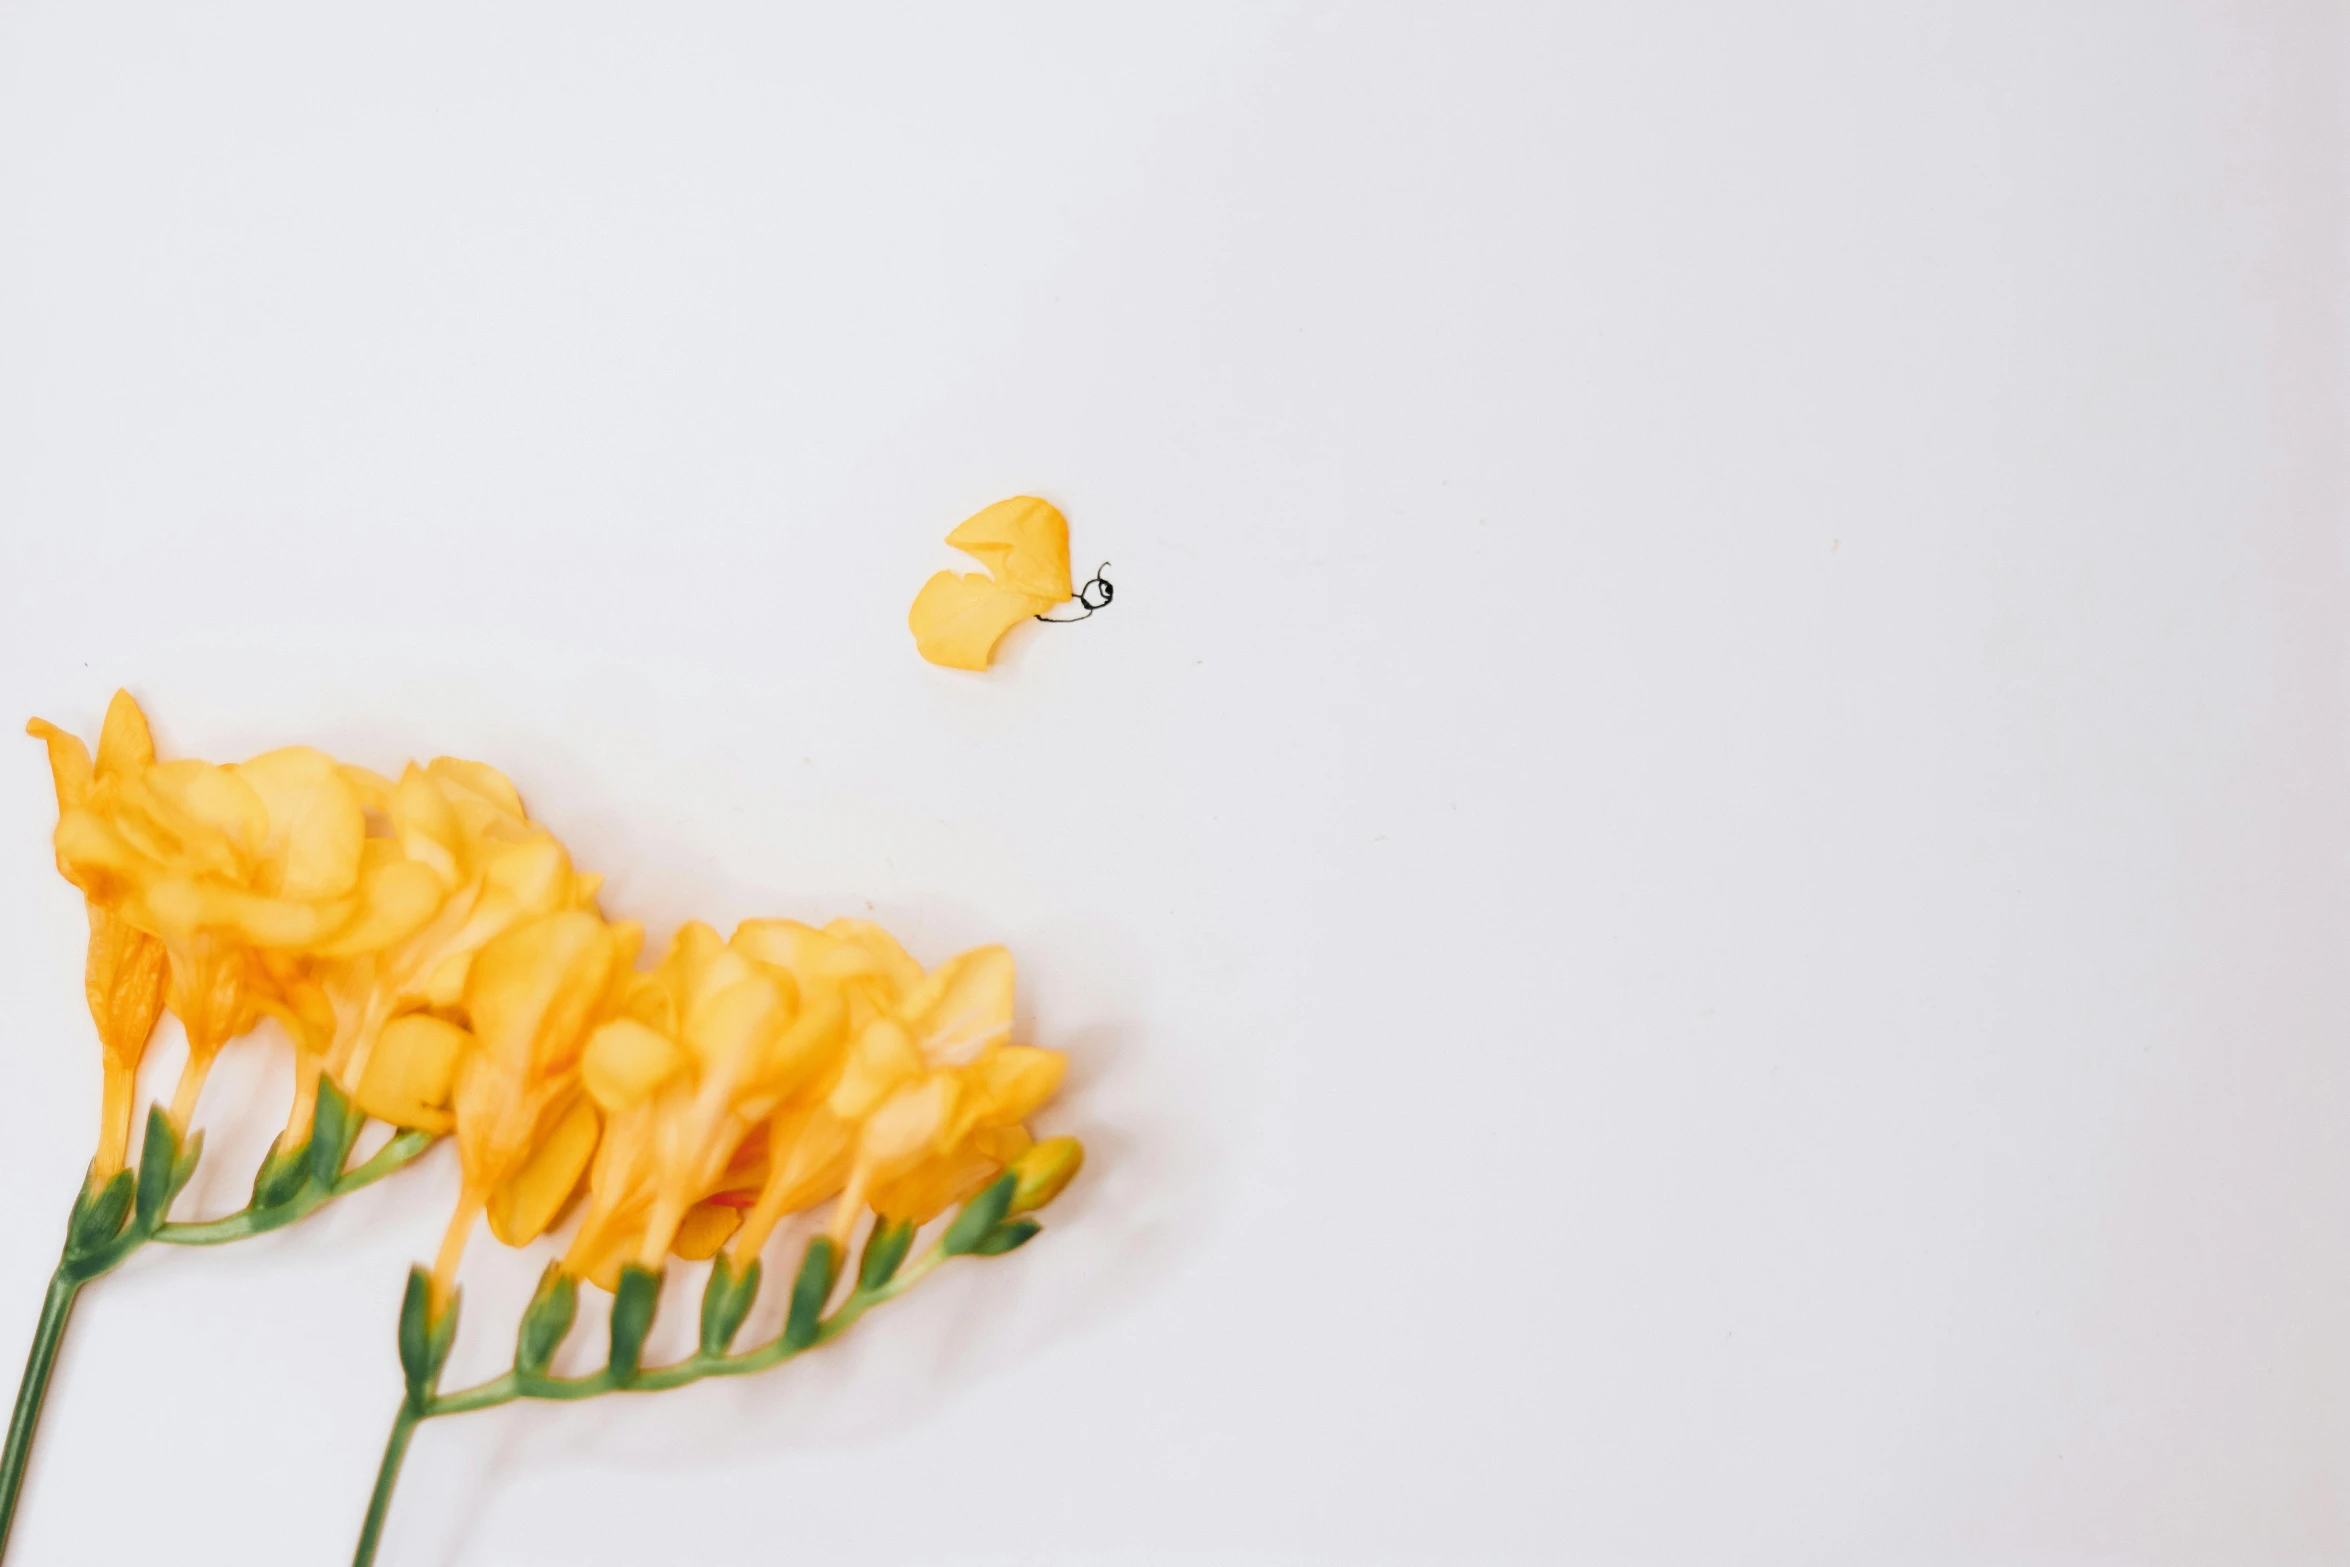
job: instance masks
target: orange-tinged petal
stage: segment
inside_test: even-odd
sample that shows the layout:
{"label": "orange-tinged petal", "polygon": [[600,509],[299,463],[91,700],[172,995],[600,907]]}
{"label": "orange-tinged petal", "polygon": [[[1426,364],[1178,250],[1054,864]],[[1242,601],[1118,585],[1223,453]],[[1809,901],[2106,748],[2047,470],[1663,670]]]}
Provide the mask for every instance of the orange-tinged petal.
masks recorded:
{"label": "orange-tinged petal", "polygon": [[118,689],[111,700],[103,722],[95,766],[95,777],[102,779],[124,776],[146,768],[155,762],[155,750],[149,725],[142,710],[126,690]]}
{"label": "orange-tinged petal", "polygon": [[689,1063],[687,1053],[671,1038],[631,1018],[619,1018],[600,1025],[590,1038],[582,1061],[582,1080],[593,1099],[606,1113],[616,1113],[640,1103]]}
{"label": "orange-tinged petal", "polygon": [[575,1190],[594,1153],[601,1125],[595,1106],[585,1095],[578,1095],[535,1149],[523,1167],[491,1197],[486,1209],[493,1233],[508,1246],[524,1246],[552,1225]]}
{"label": "orange-tinged petal", "polygon": [[92,785],[93,765],[88,749],[79,738],[42,719],[35,718],[27,722],[26,733],[45,741],[60,815],[81,805],[86,801]]}
{"label": "orange-tinged petal", "polygon": [[987,670],[995,647],[1011,628],[1049,608],[1053,600],[1003,587],[986,576],[940,572],[929,579],[917,595],[909,614],[909,625],[922,658],[940,666],[973,671]]}
{"label": "orange-tinged petal", "polygon": [[714,1255],[742,1224],[742,1213],[737,1207],[706,1202],[691,1207],[679,1225],[672,1240],[671,1249],[677,1256],[690,1261],[705,1260]]}
{"label": "orange-tinged petal", "polygon": [[164,1004],[168,968],[162,944],[95,904],[88,905],[90,932],[85,969],[85,994],[107,1059],[125,1070],[136,1070]]}
{"label": "orange-tinged petal", "polygon": [[454,1124],[448,1106],[458,1061],[471,1036],[464,1029],[428,1014],[412,1013],[395,1019],[383,1027],[353,1100],[365,1113],[396,1125],[442,1134]]}
{"label": "orange-tinged petal", "polygon": [[1043,601],[1049,606],[1072,598],[1067,522],[1058,509],[1038,497],[1022,496],[995,503],[962,522],[947,537],[946,542],[981,561],[1000,586]]}

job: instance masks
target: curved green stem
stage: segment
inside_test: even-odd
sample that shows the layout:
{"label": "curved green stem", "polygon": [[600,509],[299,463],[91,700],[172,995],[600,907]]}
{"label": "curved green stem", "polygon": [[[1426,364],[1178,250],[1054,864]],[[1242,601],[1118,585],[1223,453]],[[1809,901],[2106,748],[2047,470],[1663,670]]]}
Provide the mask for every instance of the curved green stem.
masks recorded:
{"label": "curved green stem", "polygon": [[151,1112],[138,1169],[118,1171],[105,1182],[86,1182],[69,1216],[64,1253],[50,1282],[0,1460],[0,1553],[3,1557],[51,1375],[75,1299],[84,1285],[115,1268],[150,1240],[182,1245],[220,1244],[280,1228],[415,1161],[437,1139],[420,1131],[403,1132],[353,1171],[338,1171],[359,1128],[358,1118],[343,1115],[339,1096],[330,1140],[318,1149],[319,1165],[284,1201],[266,1206],[256,1202],[223,1219],[196,1224],[168,1224],[162,1218],[194,1172],[201,1155],[201,1132],[182,1144],[176,1128],[159,1108]]}
{"label": "curved green stem", "polygon": [[415,1429],[422,1417],[410,1403],[404,1401],[389,1435],[354,1559],[354,1567],[370,1567],[375,1558],[395,1487]]}
{"label": "curved green stem", "polygon": [[330,1187],[307,1182],[289,1201],[270,1207],[250,1206],[219,1219],[195,1223],[165,1223],[156,1230],[152,1239],[168,1244],[195,1246],[223,1244],[287,1226],[336,1198],[355,1192],[414,1162],[438,1140],[431,1134],[412,1130],[398,1134],[366,1162],[336,1179]]}
{"label": "curved green stem", "polygon": [[805,1343],[793,1343],[787,1334],[736,1355],[699,1353],[670,1365],[643,1370],[624,1378],[606,1370],[578,1378],[510,1371],[474,1387],[429,1397],[420,1419],[483,1410],[519,1400],[575,1401],[614,1392],[656,1392],[684,1386],[707,1378],[746,1375],[766,1370],[840,1337],[867,1312],[909,1291],[951,1255],[941,1241],[880,1287],[855,1289]]}
{"label": "curved green stem", "polygon": [[32,1443],[66,1325],[79,1292],[86,1280],[67,1261],[61,1261],[49,1284],[8,1431],[4,1453],[0,1451],[0,1555],[4,1555],[28,1462]]}

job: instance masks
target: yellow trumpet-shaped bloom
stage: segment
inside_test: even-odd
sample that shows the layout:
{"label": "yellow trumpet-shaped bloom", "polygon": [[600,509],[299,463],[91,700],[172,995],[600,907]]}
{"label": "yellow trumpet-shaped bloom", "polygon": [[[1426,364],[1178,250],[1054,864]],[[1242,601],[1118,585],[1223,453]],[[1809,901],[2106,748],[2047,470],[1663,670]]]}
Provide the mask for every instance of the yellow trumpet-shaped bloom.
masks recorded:
{"label": "yellow trumpet-shaped bloom", "polygon": [[[101,1184],[124,1166],[134,1110],[136,1075],[164,1002],[169,970],[163,945],[152,936],[132,926],[98,898],[84,894],[90,930],[85,969],[85,994],[102,1049],[103,1075],[101,1131],[90,1179]],[[60,815],[84,808],[96,787],[116,788],[121,775],[153,762],[152,744],[143,715],[126,692],[118,692],[109,706],[95,763],[83,741],[42,720],[31,720],[27,731],[46,743]],[[74,874],[61,855],[59,869],[71,880]]]}
{"label": "yellow trumpet-shaped bloom", "polygon": [[869,923],[843,920],[820,931],[790,922],[757,922],[736,938],[799,975],[829,976],[843,985],[850,1042],[837,1067],[780,1105],[770,1124],[769,1178],[730,1249],[747,1262],[782,1216],[838,1194],[830,1232],[843,1245],[866,1206],[890,1218],[922,1223],[982,1187],[1031,1145],[1023,1122],[1057,1090],[1066,1064],[1060,1053],[1010,1043],[1016,971],[1012,958],[1000,945],[974,949],[925,974],[892,938]]}
{"label": "yellow trumpet-shaped bloom", "polygon": [[357,768],[343,769],[367,810],[369,859],[396,867],[409,904],[396,926],[347,931],[305,959],[289,987],[314,1053],[301,1080],[288,1137],[300,1137],[320,1067],[331,1074],[367,1114],[437,1133],[449,1130],[454,1068],[446,1037],[423,1027],[393,1031],[390,1025],[430,1009],[445,1021],[462,1024],[466,983],[474,956],[495,936],[541,914],[592,909],[600,878],[576,872],[564,847],[529,815],[507,777],[480,763],[442,756],[422,767],[411,764],[396,783]]}
{"label": "yellow trumpet-shaped bloom", "polygon": [[486,1210],[501,1241],[521,1246],[554,1222],[594,1154],[599,1118],[594,1104],[580,1086],[587,1041],[628,995],[641,931],[631,923],[608,924],[592,913],[571,909],[525,919],[491,939],[469,960],[463,1002],[472,1025],[456,1043],[452,1104],[462,1190],[433,1274],[437,1300],[445,1300],[473,1223]]}
{"label": "yellow trumpet-shaped bloom", "polygon": [[637,982],[621,1016],[601,1025],[589,1043],[583,1065],[584,1084],[607,1120],[591,1179],[589,1208],[565,1262],[570,1271],[610,1287],[624,1261],[654,1267],[672,1250],[708,1256],[736,1225],[737,1210],[709,1200],[746,1183],[758,1152],[753,1136],[788,1098],[837,1065],[846,1034],[841,985],[818,974],[804,987],[789,969],[759,957],[758,921],[745,925],[730,944],[697,921],[682,927],[660,967]]}
{"label": "yellow trumpet-shaped bloom", "polygon": [[988,668],[995,646],[1012,627],[1072,597],[1066,519],[1051,503],[1025,495],[993,504],[956,527],[945,542],[980,560],[988,574],[936,572],[920,590],[908,616],[920,656],[942,666],[977,671]]}
{"label": "yellow trumpet-shaped bloom", "polygon": [[[86,791],[61,813],[55,840],[60,869],[109,915],[159,941],[168,956],[166,1003],[185,1027],[190,1052],[171,1113],[184,1128],[218,1051],[268,1010],[282,1009],[278,971],[349,932],[378,940],[424,912],[403,867],[368,855],[362,802],[333,759],[308,747],[289,747],[224,767],[196,760],[156,761],[144,718],[127,694],[117,694]],[[72,770],[72,750],[50,725],[33,726],[51,745],[53,765],[62,745]]]}

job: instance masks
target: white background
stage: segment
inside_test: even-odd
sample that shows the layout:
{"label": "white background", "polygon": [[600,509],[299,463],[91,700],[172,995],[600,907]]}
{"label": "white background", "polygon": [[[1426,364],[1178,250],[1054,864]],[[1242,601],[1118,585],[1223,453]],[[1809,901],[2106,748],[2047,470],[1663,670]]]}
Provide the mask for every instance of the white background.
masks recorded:
{"label": "white background", "polygon": [[[950,1277],[822,1356],[757,1382],[428,1425],[401,1493],[383,1567],[634,1564],[2292,1564],[2350,1555],[2350,1113],[2345,692],[2345,17],[2327,5],[2024,5],[1699,7],[21,6],[0,9],[0,711],[94,728],[116,683],[147,701],[167,750],[224,758],[304,740],[382,768],[444,750],[493,760],[658,939],[681,918],[874,913],[929,960],[1002,938],[1023,964],[1023,1028],[1077,1061],[1050,1127],[1083,1133],[1096,1160],[1033,1249]],[[344,1561],[398,1388],[391,1333],[403,1268],[431,1250],[453,1185],[446,1157],[282,1236],[213,1255],[147,1254],[88,1294],[60,1374],[11,1565]],[[98,1068],[79,994],[81,907],[48,864],[49,782],[31,741],[1,771],[0,1354],[23,1344],[95,1126]],[[918,662],[903,615],[962,516],[1020,491],[1054,498],[1120,597],[1084,627],[1022,629],[984,678]],[[218,1148],[189,1209],[233,1207],[284,1092],[280,1045],[251,1043],[206,1098]],[[473,1256],[459,1372],[495,1366],[539,1257]]]}

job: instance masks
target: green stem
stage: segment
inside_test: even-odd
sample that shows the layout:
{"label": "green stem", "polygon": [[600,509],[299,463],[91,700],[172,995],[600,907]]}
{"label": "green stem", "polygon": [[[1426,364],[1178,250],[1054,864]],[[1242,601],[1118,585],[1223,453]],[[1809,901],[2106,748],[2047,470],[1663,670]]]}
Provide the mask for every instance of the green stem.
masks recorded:
{"label": "green stem", "polygon": [[684,1386],[707,1378],[746,1375],[764,1371],[839,1337],[868,1311],[905,1293],[949,1258],[943,1243],[934,1246],[879,1289],[854,1291],[818,1328],[813,1338],[800,1345],[783,1336],[740,1354],[716,1355],[698,1353],[682,1361],[619,1378],[608,1369],[583,1377],[559,1377],[510,1371],[487,1382],[449,1394],[432,1396],[419,1418],[431,1418],[491,1408],[519,1400],[575,1401],[613,1392],[653,1392]]}
{"label": "green stem", "polygon": [[389,1435],[352,1567],[370,1567],[375,1558],[397,1480],[414,1432],[424,1415],[411,1401],[404,1400]]}
{"label": "green stem", "polygon": [[330,1188],[307,1182],[293,1198],[272,1208],[249,1207],[219,1219],[197,1223],[167,1223],[159,1227],[151,1238],[162,1243],[192,1246],[222,1244],[282,1228],[311,1213],[329,1201],[362,1189],[406,1166],[427,1151],[437,1139],[429,1133],[411,1130],[397,1135],[365,1163],[338,1178]]}
{"label": "green stem", "polygon": [[4,1453],[0,1451],[0,1555],[4,1555],[29,1458],[32,1443],[69,1315],[85,1279],[62,1260],[49,1285],[8,1431]]}

